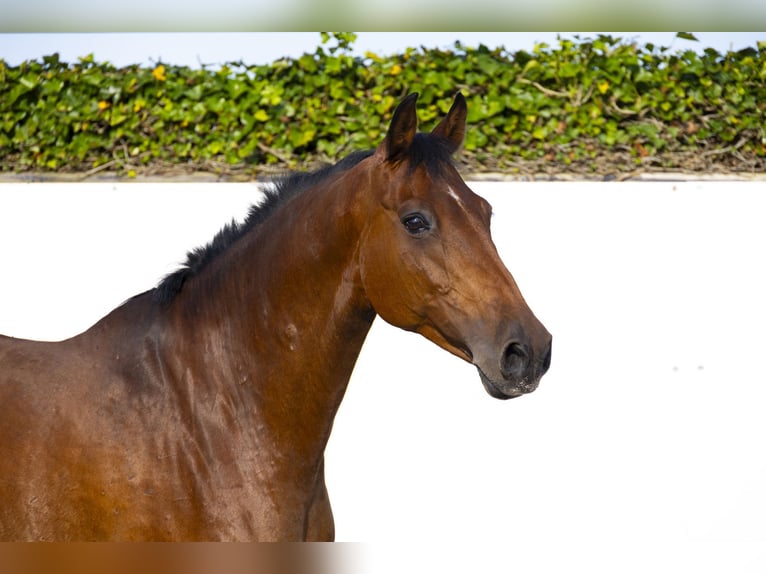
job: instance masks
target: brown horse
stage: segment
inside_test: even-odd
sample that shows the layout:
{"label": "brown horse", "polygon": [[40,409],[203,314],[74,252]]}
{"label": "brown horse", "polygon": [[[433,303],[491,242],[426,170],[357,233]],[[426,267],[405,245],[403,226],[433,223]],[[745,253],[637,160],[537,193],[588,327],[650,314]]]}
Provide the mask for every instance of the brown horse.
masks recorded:
{"label": "brown horse", "polygon": [[132,298],[78,336],[55,344],[0,337],[0,539],[10,540],[333,540],[334,524],[324,480],[324,452],[335,415],[361,347],[376,314],[395,326],[416,332],[477,367],[484,387],[492,396],[505,399],[533,391],[550,364],[551,336],[529,309],[490,239],[491,206],[468,188],[449,159],[463,142],[467,103],[459,93],[448,113],[431,133],[417,133],[416,93],[398,105],[386,136],[377,150],[353,154],[331,167],[313,173],[293,175],[277,183],[243,223],[226,226],[208,246],[190,253],[185,265],[152,290]]}

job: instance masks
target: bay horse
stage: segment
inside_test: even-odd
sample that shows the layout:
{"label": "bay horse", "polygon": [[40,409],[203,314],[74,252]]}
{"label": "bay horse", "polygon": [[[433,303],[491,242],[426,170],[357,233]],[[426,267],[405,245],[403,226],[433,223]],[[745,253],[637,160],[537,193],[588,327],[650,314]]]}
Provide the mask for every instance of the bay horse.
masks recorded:
{"label": "bay horse", "polygon": [[279,179],[242,222],[229,224],[206,246],[190,252],[184,265],[149,291],[129,299],[83,333],[61,342],[39,342],[0,336],[0,539],[75,541],[214,541],[333,541],[334,523],[324,479],[324,453],[334,418],[366,336],[376,315],[396,326],[419,334],[477,367],[484,388],[493,398],[508,399],[533,391],[551,363],[551,337],[526,304],[512,276],[501,261],[490,236],[491,206],[467,187],[450,159],[464,139],[467,104],[459,93],[447,114],[430,133],[417,132],[416,93],[398,104],[383,142],[373,151],[353,153],[332,167]]}

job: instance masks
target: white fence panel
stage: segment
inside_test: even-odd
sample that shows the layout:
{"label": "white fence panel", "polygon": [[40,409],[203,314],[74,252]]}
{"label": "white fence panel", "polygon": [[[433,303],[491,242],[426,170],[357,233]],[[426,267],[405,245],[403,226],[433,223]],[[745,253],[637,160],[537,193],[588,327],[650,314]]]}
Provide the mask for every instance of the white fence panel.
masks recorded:
{"label": "white fence panel", "polygon": [[[471,186],[494,205],[493,233],[501,253],[533,310],[554,335],[552,368],[535,393],[509,402],[496,401],[485,394],[474,369],[420,338],[376,321],[341,407],[327,453],[327,473],[339,540],[367,541],[367,571],[532,572],[752,572],[766,567],[766,360],[766,275],[764,271],[766,195],[763,183],[630,183],[476,183]],[[244,217],[247,205],[260,196],[256,186],[235,184],[0,184],[0,334],[54,340],[82,331],[129,296],[149,288],[232,217]]]}

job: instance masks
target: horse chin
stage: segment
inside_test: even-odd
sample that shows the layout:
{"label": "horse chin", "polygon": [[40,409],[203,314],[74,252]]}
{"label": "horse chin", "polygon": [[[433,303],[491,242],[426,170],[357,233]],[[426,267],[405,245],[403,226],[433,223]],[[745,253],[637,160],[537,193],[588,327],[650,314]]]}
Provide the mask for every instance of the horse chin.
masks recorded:
{"label": "horse chin", "polygon": [[488,394],[494,398],[502,400],[506,400],[519,397],[533,391],[537,388],[537,383],[518,382],[508,381],[501,383],[496,382],[489,378],[481,369],[477,367],[483,385]]}

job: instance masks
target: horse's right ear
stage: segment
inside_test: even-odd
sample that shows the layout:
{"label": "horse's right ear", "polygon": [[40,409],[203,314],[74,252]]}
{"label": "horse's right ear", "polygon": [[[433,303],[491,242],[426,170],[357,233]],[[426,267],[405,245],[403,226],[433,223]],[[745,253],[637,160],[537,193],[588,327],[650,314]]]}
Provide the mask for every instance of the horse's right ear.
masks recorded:
{"label": "horse's right ear", "polygon": [[465,98],[460,91],[458,92],[448,113],[433,130],[432,133],[447,142],[451,153],[455,153],[459,149],[463,142],[466,130],[467,106]]}
{"label": "horse's right ear", "polygon": [[412,93],[403,99],[397,107],[394,112],[393,118],[386,136],[378,149],[378,153],[383,153],[386,161],[396,161],[402,158],[408,150],[416,134],[418,122],[416,111],[416,102],[418,97],[418,93]]}

